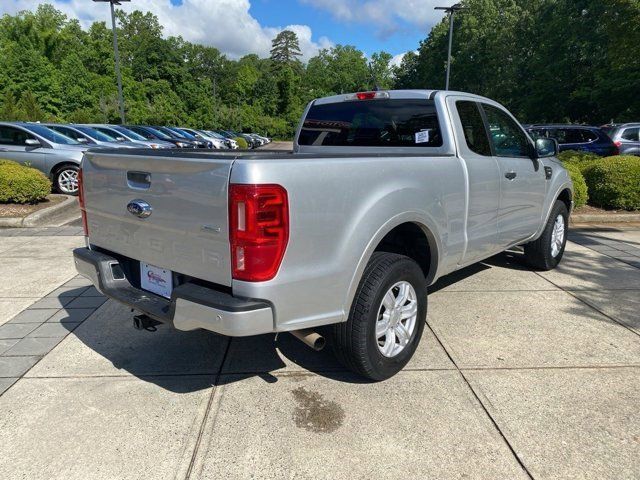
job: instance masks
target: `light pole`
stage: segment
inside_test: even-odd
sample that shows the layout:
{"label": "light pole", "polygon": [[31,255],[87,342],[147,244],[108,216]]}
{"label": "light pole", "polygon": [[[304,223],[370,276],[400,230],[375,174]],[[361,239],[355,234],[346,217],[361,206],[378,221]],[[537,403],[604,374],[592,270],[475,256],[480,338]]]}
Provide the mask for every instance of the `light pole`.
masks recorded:
{"label": "light pole", "polygon": [[121,2],[128,2],[131,0],[92,0],[95,2],[105,2],[110,4],[110,8],[113,34],[113,41],[115,61],[115,66],[118,90],[118,99],[120,115],[122,124],[126,124],[125,117],[124,104],[121,75],[119,54],[117,38],[117,34],[115,16],[114,5],[121,5]]}
{"label": "light pole", "polygon": [[465,8],[460,4],[462,3],[457,3],[450,7],[435,7],[435,10],[442,10],[448,13],[450,22],[449,29],[449,35],[448,54],[446,76],[446,90],[449,90],[450,80],[451,57],[452,55],[453,31],[455,13]]}

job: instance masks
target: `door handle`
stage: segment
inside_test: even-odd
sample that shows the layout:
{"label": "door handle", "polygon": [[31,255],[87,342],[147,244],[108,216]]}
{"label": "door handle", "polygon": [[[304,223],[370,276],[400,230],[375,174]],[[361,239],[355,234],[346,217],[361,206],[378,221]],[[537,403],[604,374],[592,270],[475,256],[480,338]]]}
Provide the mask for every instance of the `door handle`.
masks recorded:
{"label": "door handle", "polygon": [[517,176],[517,172],[511,171],[505,173],[505,178],[507,178],[509,180],[514,180]]}

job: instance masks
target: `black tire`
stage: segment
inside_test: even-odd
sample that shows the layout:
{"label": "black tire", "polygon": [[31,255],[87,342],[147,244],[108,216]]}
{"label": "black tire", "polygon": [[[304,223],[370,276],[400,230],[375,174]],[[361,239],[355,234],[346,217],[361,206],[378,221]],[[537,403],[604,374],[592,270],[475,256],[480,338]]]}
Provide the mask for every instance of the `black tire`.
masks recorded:
{"label": "black tire", "polygon": [[[548,271],[556,268],[562,259],[565,250],[569,225],[569,213],[567,207],[564,202],[557,200],[553,207],[549,219],[541,236],[535,241],[525,245],[524,249],[526,261],[534,268],[543,271]],[[554,256],[552,253],[552,238],[558,216],[562,216],[564,223],[564,236],[561,247],[558,254]]]}
{"label": "black tire", "polygon": [[[365,269],[353,302],[347,322],[334,325],[333,347],[337,358],[349,369],[371,380],[380,381],[390,378],[404,368],[413,355],[420,341],[426,321],[427,305],[427,286],[424,274],[416,262],[405,256],[383,252],[375,252]],[[405,348],[392,358],[383,355],[378,345],[375,329],[384,296],[396,283],[407,281],[415,291],[417,303],[417,315],[414,329]]]}
{"label": "black tire", "polygon": [[[53,174],[53,185],[56,192],[68,195],[78,196],[77,177],[79,166],[75,164],[64,164],[57,168],[56,169]],[[75,190],[69,180],[69,176],[75,175]]]}

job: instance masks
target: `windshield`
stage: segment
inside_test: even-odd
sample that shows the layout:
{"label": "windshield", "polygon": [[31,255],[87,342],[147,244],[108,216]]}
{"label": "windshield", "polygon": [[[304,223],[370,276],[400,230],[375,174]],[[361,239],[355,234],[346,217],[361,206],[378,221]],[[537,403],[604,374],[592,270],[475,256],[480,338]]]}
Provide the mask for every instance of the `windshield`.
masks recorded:
{"label": "windshield", "polygon": [[149,127],[150,129],[154,131],[161,132],[164,137],[167,138],[173,139],[180,138],[184,138],[171,130],[165,127],[155,126],[157,127]]}
{"label": "windshield", "polygon": [[383,99],[385,100],[353,101],[315,105],[308,112],[299,136],[299,144],[305,146],[403,147],[440,147],[444,145],[434,100],[406,99]]}
{"label": "windshield", "polygon": [[126,128],[119,126],[113,126],[112,128],[123,135],[129,138],[130,139],[138,141],[146,141],[146,139],[142,136]]}
{"label": "windshield", "polygon": [[112,142],[117,141],[112,137],[105,133],[101,132],[89,127],[79,126],[74,126],[75,129],[81,132],[95,140],[107,142]]}
{"label": "windshield", "polygon": [[172,138],[165,133],[165,132],[155,128],[151,127],[145,127],[146,131],[147,130],[160,139],[165,140],[169,140]]}
{"label": "windshield", "polygon": [[181,134],[186,138],[192,140],[197,140],[197,137],[186,131],[175,127],[173,127],[170,129],[176,132],[176,133]]}
{"label": "windshield", "polygon": [[215,132],[207,130],[206,130],[202,132],[216,139],[225,139],[225,137]]}
{"label": "windshield", "polygon": [[40,125],[23,125],[26,129],[54,143],[66,145],[80,145],[80,143],[73,139],[67,136],[55,131]]}
{"label": "windshield", "polygon": [[176,128],[164,127],[165,132],[167,130],[173,133],[175,138],[176,137],[184,139],[189,139],[191,136],[181,131]]}

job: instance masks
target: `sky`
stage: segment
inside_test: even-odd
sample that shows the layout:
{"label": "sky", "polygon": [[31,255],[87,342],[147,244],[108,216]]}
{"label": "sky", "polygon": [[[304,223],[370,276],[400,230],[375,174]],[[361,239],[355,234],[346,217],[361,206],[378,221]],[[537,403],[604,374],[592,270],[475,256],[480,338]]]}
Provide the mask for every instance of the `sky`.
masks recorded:
{"label": "sky", "polygon": [[[134,0],[127,2],[123,1],[121,8],[127,11],[136,9],[155,12],[164,28],[165,35],[179,35],[189,41],[214,46],[234,59],[251,52],[268,57],[272,38],[285,28],[297,32],[304,60],[315,55],[320,49],[339,44],[354,45],[368,55],[383,50],[393,54],[396,64],[406,52],[417,48],[420,40],[425,38],[433,25],[442,20],[443,12],[433,10],[435,6],[451,6],[456,0]],[[71,18],[78,18],[85,27],[93,21],[108,20],[109,5],[86,0],[0,0],[0,14],[13,14],[21,10],[33,10],[41,3],[52,3]]]}

